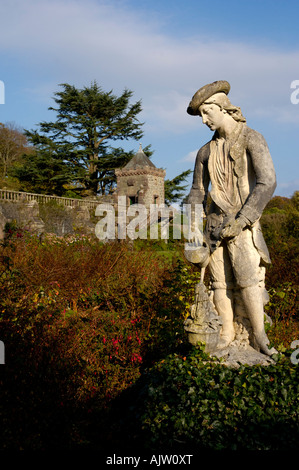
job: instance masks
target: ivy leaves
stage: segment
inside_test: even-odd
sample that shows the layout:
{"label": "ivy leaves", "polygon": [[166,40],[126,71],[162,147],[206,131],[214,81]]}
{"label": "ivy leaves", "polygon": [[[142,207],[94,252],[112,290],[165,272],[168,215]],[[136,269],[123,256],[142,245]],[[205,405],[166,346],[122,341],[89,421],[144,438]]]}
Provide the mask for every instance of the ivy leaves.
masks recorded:
{"label": "ivy leaves", "polygon": [[172,355],[155,367],[152,372],[153,385],[149,386],[150,392],[143,417],[144,429],[150,429],[153,444],[161,443],[168,449],[172,447],[176,440],[195,445],[197,449],[203,448],[214,449],[270,449],[291,448],[299,434],[297,421],[298,411],[298,387],[299,369],[284,357],[274,365],[266,366],[241,366],[235,369],[227,367],[216,361],[206,361],[206,356],[198,353],[186,357]]}

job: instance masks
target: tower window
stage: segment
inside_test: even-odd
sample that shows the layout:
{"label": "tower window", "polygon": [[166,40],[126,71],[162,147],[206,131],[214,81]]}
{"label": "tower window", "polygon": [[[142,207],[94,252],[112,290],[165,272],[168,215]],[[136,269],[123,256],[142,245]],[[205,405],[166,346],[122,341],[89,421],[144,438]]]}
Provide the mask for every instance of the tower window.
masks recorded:
{"label": "tower window", "polygon": [[138,202],[138,198],[135,194],[135,196],[129,196],[129,203],[130,205],[135,204],[139,203]]}

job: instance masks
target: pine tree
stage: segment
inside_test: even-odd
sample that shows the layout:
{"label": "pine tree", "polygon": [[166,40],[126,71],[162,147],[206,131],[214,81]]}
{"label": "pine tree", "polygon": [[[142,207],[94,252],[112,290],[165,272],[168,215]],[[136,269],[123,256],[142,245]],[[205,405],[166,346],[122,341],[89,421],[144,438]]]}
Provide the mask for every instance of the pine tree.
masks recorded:
{"label": "pine tree", "polygon": [[188,170],[183,172],[171,180],[165,180],[164,189],[165,187],[165,203],[169,205],[176,202],[181,201],[185,195],[185,190],[187,189],[187,185],[181,184],[185,182],[186,182],[187,178],[190,174],[192,170]]}
{"label": "pine tree", "polygon": [[94,196],[100,193],[104,193],[113,186],[114,176],[112,170],[126,163],[133,154],[120,148],[112,148],[111,143],[130,139],[139,140],[142,136],[142,123],[138,121],[137,116],[141,111],[141,101],[131,104],[132,91],[125,89],[119,97],[115,96],[111,91],[105,92],[94,82],[91,86],[80,89],[68,84],[61,84],[62,91],[56,92],[54,100],[57,106],[48,108],[56,113],[56,120],[52,122],[41,122],[38,130],[25,131],[28,140],[36,149],[35,155],[26,159],[23,169],[18,171],[19,177],[22,181],[26,180],[26,174],[31,173],[33,179],[32,183],[42,177],[38,173],[41,166],[45,171],[48,162],[49,169],[49,189],[54,185],[56,193],[62,193],[65,187],[72,186],[77,190],[84,191],[85,195]]}

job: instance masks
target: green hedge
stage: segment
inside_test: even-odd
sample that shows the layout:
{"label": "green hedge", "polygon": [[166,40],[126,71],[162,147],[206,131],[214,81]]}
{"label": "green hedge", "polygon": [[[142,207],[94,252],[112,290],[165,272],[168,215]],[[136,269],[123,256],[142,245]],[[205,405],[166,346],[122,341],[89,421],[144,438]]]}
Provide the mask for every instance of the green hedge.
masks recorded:
{"label": "green hedge", "polygon": [[280,354],[276,363],[268,366],[241,366],[237,368],[230,368],[216,361],[207,361],[204,354],[195,350],[185,357],[175,353],[155,366],[148,377],[142,395],[142,403],[139,410],[141,426],[145,434],[144,439],[150,449],[163,449],[169,452],[192,450],[279,450],[298,449],[299,431],[298,414],[299,380],[299,367],[291,362],[289,357]]}

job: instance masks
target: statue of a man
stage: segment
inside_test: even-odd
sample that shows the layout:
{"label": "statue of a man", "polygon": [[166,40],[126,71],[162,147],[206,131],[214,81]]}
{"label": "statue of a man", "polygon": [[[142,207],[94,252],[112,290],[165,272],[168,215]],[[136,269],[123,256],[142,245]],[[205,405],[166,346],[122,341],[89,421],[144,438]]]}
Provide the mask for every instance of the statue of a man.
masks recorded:
{"label": "statue of a man", "polygon": [[[271,198],[276,187],[276,178],[273,164],[266,141],[262,135],[248,127],[239,107],[233,106],[227,96],[231,85],[226,81],[217,81],[200,88],[194,95],[187,110],[190,115],[199,115],[204,123],[214,132],[213,138],[198,151],[194,171],[193,182],[188,201],[191,204],[203,204],[207,215],[204,236],[210,253],[209,266],[211,277],[214,305],[222,321],[222,328],[219,349],[225,348],[234,340],[235,334],[233,322],[237,307],[236,294],[237,292],[251,325],[256,345],[264,354],[271,355],[276,352],[274,348],[270,349],[264,326],[264,316],[265,292],[264,285],[265,267],[270,261],[269,253],[262,235],[259,220],[266,205]],[[207,198],[210,185],[211,204],[207,213]]]}

